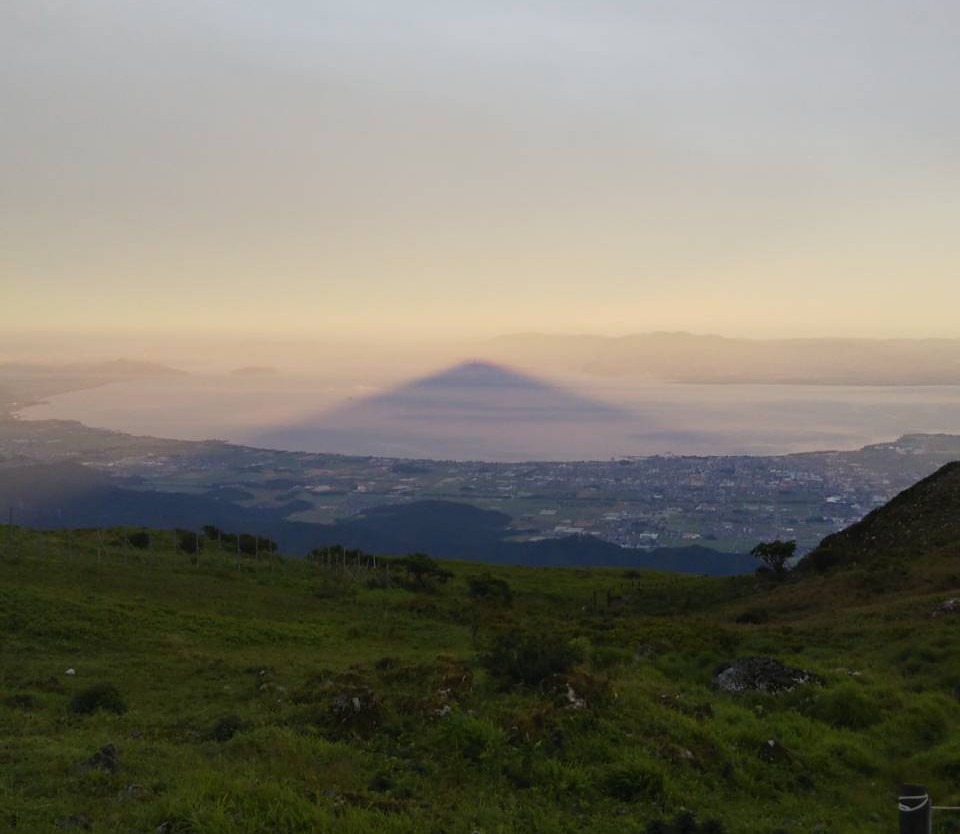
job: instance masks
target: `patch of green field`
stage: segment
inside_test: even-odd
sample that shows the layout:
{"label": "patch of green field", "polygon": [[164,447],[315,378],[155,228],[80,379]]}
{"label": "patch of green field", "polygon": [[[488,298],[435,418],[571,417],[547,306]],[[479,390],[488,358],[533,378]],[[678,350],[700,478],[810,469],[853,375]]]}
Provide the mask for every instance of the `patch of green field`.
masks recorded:
{"label": "patch of green field", "polygon": [[[121,547],[118,531],[56,533],[0,532],[0,830],[40,832],[87,824],[100,832],[539,832],[646,832],[687,808],[700,822],[715,818],[727,832],[891,832],[897,830],[895,800],[900,781],[924,781],[939,804],[960,804],[960,620],[929,614],[960,582],[956,557],[941,556],[778,582],[756,578],[712,579],[631,571],[515,568],[445,561],[452,578],[420,587],[398,566],[334,568],[275,557],[258,561],[204,550],[197,558],[173,551],[171,534],[155,535],[153,551]],[[735,695],[717,693],[710,683],[719,664],[747,655],[769,655],[817,674],[822,681],[784,693]],[[77,695],[104,682],[115,686],[125,708],[77,711]],[[509,584],[512,600],[479,594],[469,583],[487,572]],[[509,672],[555,662],[560,665],[536,682],[518,682]],[[89,763],[109,743],[118,750],[115,768]]]}

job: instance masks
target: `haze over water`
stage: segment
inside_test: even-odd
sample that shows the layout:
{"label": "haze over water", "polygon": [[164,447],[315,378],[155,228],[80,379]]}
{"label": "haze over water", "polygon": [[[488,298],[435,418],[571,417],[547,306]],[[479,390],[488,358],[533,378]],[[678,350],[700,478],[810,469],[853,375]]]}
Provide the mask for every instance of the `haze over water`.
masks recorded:
{"label": "haze over water", "polygon": [[393,389],[356,380],[291,376],[240,378],[224,376],[189,376],[116,383],[57,396],[20,412],[24,419],[74,419],[93,426],[139,434],[195,440],[216,438],[237,443],[304,451],[425,458],[495,460],[568,460],[671,453],[700,455],[773,454],[830,449],[851,449],[915,432],[960,432],[960,386],[901,387],[643,383],[614,382],[575,377],[550,378],[564,393],[571,392],[614,407],[609,412],[555,407],[550,420],[513,402],[489,396],[482,415],[473,404],[456,395],[423,407],[442,408],[442,419],[430,420],[426,411],[404,414],[384,409],[383,398],[363,399]]}

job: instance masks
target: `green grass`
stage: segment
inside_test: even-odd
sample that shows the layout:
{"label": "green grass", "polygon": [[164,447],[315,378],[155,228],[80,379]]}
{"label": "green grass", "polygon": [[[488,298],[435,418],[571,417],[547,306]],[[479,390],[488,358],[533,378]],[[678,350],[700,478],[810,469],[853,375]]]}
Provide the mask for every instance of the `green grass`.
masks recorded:
{"label": "green grass", "polygon": [[[44,832],[79,814],[99,832],[526,832],[636,832],[683,809],[724,822],[727,832],[896,832],[895,802],[900,781],[926,782],[939,804],[960,805],[960,621],[929,614],[959,584],[956,557],[933,554],[886,578],[858,569],[775,584],[753,578],[717,579],[621,571],[508,568],[446,561],[454,578],[428,591],[383,585],[383,573],[342,574],[295,560],[258,561],[205,552],[198,562],[171,549],[128,551],[108,532],[99,553],[97,533],[0,532],[0,830]],[[513,630],[569,644],[579,664],[541,685],[510,685],[481,662],[498,636]],[[724,695],[709,686],[716,666],[737,656],[766,653],[819,674],[824,683],[777,695]],[[97,684],[115,685],[127,710],[78,713],[70,708],[78,694]],[[514,603],[471,598],[467,581],[488,572],[509,582]],[[107,743],[120,750],[116,772],[81,765]],[[567,685],[585,705],[571,703]]]}

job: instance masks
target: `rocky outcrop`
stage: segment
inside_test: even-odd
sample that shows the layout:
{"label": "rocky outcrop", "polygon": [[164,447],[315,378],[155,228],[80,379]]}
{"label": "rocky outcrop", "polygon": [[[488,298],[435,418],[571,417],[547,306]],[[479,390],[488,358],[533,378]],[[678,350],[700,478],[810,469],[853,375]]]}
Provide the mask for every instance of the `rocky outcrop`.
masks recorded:
{"label": "rocky outcrop", "polygon": [[753,656],[738,659],[717,669],[713,678],[713,686],[720,691],[732,693],[753,692],[764,692],[773,693],[790,691],[799,685],[819,681],[816,675],[808,671],[788,666],[773,658],[758,656]]}

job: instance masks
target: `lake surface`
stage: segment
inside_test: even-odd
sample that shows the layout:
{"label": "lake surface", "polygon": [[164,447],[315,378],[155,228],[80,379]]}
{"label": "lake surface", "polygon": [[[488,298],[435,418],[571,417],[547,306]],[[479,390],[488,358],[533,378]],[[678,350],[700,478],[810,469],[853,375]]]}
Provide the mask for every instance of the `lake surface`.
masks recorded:
{"label": "lake surface", "polygon": [[915,432],[960,433],[960,386],[879,387],[751,385],[626,384],[582,378],[550,381],[560,390],[614,407],[610,409],[541,412],[516,408],[516,400],[500,402],[496,394],[485,395],[483,410],[460,396],[421,405],[419,412],[399,412],[382,407],[393,400],[389,390],[349,379],[190,377],[116,383],[61,395],[20,412],[23,419],[72,419],[94,426],[138,434],[194,440],[216,438],[249,445],[320,452],[427,458],[498,460],[568,460],[656,454],[773,454],[830,449],[852,449]]}

